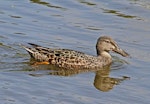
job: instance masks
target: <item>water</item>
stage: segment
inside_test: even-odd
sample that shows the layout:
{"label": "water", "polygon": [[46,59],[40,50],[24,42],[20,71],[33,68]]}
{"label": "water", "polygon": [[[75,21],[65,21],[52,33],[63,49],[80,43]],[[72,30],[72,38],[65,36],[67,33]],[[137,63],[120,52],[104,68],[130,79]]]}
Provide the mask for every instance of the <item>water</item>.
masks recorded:
{"label": "water", "polygon": [[[150,47],[150,34],[150,0],[118,0],[114,1],[106,0],[29,0],[24,0],[20,1],[16,0],[1,0],[0,3],[0,100],[1,104],[46,104],[50,103],[57,104],[91,104],[95,103],[100,104],[148,104],[150,101],[150,90],[149,92],[150,85],[149,81],[150,77]],[[27,52],[18,45],[30,42],[49,47],[62,48],[67,48],[81,51],[92,55],[96,55],[95,44],[98,37],[106,34],[115,39],[121,47],[131,54],[131,58],[124,58],[113,53],[114,61],[110,69],[105,71],[91,72],[54,72],[43,66],[35,67],[30,64],[30,58]]]}

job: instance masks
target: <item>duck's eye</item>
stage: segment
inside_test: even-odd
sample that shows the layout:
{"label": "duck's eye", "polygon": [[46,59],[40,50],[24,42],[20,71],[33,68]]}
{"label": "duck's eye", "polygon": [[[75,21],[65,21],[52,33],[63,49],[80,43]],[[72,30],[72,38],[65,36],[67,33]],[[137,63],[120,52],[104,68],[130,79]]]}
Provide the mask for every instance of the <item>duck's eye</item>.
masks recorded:
{"label": "duck's eye", "polygon": [[109,40],[105,40],[106,43],[110,43],[110,41]]}

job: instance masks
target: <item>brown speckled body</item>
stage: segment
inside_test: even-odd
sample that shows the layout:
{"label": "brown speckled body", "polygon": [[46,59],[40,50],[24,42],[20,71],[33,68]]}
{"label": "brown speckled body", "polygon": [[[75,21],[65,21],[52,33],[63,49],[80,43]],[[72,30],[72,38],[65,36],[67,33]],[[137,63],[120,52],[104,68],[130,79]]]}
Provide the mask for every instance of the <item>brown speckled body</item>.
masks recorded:
{"label": "brown speckled body", "polygon": [[61,68],[68,69],[97,69],[107,65],[111,63],[112,61],[111,57],[108,52],[110,51],[114,51],[122,55],[123,56],[128,56],[128,54],[124,51],[119,48],[114,41],[109,37],[103,36],[98,39],[96,46],[97,52],[97,56],[93,56],[80,52],[72,50],[66,49],[54,49],[50,48],[42,47],[38,45],[30,43],[28,43],[34,47],[31,48],[23,46],[29,53],[31,57],[35,59],[36,61],[41,62],[49,62],[49,64],[55,65]]}

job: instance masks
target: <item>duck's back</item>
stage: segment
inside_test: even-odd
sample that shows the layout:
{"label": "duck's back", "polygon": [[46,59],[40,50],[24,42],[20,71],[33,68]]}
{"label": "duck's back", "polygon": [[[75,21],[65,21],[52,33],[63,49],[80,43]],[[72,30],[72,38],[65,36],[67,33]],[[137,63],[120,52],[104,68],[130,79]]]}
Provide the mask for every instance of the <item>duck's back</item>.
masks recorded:
{"label": "duck's back", "polygon": [[26,49],[29,53],[31,56],[31,57],[40,62],[45,62],[43,61],[49,62],[49,63],[57,66],[61,68],[70,69],[90,69],[99,68],[109,63],[104,62],[106,61],[100,57],[99,57],[88,55],[84,53],[72,50],[66,49],[55,49],[47,48],[38,46],[33,48],[28,48]]}

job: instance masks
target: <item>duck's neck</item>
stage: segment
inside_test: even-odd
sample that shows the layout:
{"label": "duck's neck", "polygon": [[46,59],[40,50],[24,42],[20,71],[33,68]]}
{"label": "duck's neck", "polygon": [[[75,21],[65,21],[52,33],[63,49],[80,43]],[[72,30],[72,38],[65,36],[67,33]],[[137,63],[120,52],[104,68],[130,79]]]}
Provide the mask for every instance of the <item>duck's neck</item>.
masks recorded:
{"label": "duck's neck", "polygon": [[110,60],[111,60],[111,56],[108,52],[104,51],[100,52],[99,53],[98,51],[97,56],[100,57]]}

